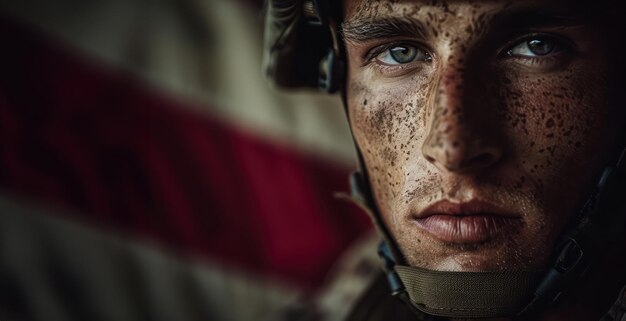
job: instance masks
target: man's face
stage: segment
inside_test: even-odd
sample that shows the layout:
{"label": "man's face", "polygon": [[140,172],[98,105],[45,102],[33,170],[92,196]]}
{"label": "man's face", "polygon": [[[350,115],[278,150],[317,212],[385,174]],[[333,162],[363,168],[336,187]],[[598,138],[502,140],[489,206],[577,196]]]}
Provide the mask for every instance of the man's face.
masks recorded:
{"label": "man's face", "polygon": [[615,68],[609,56],[611,39],[606,37],[607,28],[591,6],[583,7],[570,1],[388,1],[354,0],[346,3],[343,29],[348,57],[348,104],[352,129],[364,158],[377,205],[387,226],[411,265],[437,270],[460,271],[534,268],[544,264],[561,230],[588,195],[603,167],[612,159],[622,115],[610,99],[611,71]]}

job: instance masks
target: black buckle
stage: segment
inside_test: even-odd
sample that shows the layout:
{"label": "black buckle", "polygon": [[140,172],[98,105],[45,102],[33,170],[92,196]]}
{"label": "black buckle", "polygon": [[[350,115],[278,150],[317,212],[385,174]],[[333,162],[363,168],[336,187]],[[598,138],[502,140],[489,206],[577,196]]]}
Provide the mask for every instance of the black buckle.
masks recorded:
{"label": "black buckle", "polygon": [[585,259],[585,253],[576,240],[572,238],[568,238],[562,247],[554,263],[535,291],[534,298],[518,315],[518,319],[527,319],[547,307],[555,304],[561,296],[565,286],[574,278],[582,276],[587,271],[584,265]]}
{"label": "black buckle", "polygon": [[378,254],[382,261],[385,274],[386,274],[387,280],[390,286],[392,296],[397,296],[405,292],[404,286],[398,275],[394,269],[396,263],[393,258],[390,250],[386,242],[382,241],[379,245],[378,250]]}
{"label": "black buckle", "polygon": [[560,253],[554,265],[554,268],[561,273],[565,275],[569,273],[575,269],[581,263],[584,256],[584,253],[582,249],[579,245],[574,239],[570,238],[566,243]]}
{"label": "black buckle", "polygon": [[309,25],[318,26],[323,26],[323,20],[320,13],[320,7],[317,1],[311,0],[307,0],[302,3],[302,8],[303,16]]}
{"label": "black buckle", "polygon": [[328,93],[334,93],[338,91],[343,84],[345,71],[345,64],[343,60],[337,57],[337,56],[333,49],[331,48],[326,56],[322,59],[320,63],[318,83],[319,87],[323,90]]}

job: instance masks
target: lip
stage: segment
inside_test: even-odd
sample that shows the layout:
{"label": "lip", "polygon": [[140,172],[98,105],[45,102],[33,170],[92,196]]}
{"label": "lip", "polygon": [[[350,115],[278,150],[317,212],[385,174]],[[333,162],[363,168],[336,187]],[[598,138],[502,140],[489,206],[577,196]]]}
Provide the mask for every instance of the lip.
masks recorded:
{"label": "lip", "polygon": [[413,216],[413,220],[417,226],[441,241],[448,243],[456,243],[460,244],[479,243],[485,242],[503,234],[512,232],[521,227],[521,217],[517,214],[487,202],[475,200],[459,203],[454,203],[447,200],[442,200],[431,205]]}

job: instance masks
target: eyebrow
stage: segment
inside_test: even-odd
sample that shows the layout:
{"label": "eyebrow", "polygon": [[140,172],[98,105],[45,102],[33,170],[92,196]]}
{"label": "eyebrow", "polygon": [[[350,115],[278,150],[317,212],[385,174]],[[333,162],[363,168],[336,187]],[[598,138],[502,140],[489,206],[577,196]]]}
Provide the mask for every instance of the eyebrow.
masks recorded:
{"label": "eyebrow", "polygon": [[[376,19],[359,19],[346,21],[342,25],[342,34],[345,40],[349,42],[365,42],[378,39],[397,37],[415,37],[426,39],[429,33],[429,28],[418,20],[406,17],[384,17]],[[598,19],[598,14],[584,14],[580,13],[572,14],[559,13],[537,8],[525,8],[514,11],[499,13],[494,16],[493,24],[495,29],[502,30],[514,30],[536,28],[573,27],[574,26],[585,25]]]}
{"label": "eyebrow", "polygon": [[342,33],[345,40],[353,42],[366,42],[371,40],[395,37],[417,37],[426,38],[427,33],[424,25],[419,21],[404,17],[387,17],[373,20],[357,20],[347,21],[342,24]]}

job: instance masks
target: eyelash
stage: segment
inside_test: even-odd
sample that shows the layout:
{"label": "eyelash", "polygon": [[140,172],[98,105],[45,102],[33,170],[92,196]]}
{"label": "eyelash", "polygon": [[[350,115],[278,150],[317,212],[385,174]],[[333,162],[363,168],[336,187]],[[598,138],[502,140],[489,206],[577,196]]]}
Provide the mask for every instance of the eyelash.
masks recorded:
{"label": "eyelash", "polygon": [[[515,38],[515,40],[508,42],[503,48],[498,55],[497,58],[505,60],[513,59],[518,61],[522,60],[532,65],[547,65],[555,63],[565,54],[573,54],[576,50],[576,46],[572,41],[564,37],[558,35],[545,33],[535,33],[531,34],[526,34],[520,37]],[[545,56],[538,56],[510,55],[510,51],[520,44],[529,42],[534,39],[546,39],[554,42],[555,48],[553,51]]]}
{"label": "eyelash", "polygon": [[365,57],[365,61],[368,62],[374,61],[379,55],[388,50],[392,48],[401,44],[413,44],[410,42],[392,42],[394,43],[389,43],[382,45],[380,45],[370,50]]}
{"label": "eyelash", "polygon": [[[526,34],[523,36],[515,38],[515,40],[508,42],[499,52],[497,58],[506,60],[511,59],[522,60],[531,65],[548,65],[555,62],[560,54],[566,52],[572,52],[575,47],[573,43],[566,38],[556,35],[544,33],[535,33],[531,34]],[[507,53],[516,46],[524,42],[539,38],[548,39],[555,42],[558,50],[545,56],[534,57],[518,55],[516,56],[511,56]],[[386,51],[394,47],[404,45],[412,45],[426,51],[432,56],[434,56],[431,50],[425,49],[425,46],[416,43],[412,41],[395,41],[395,42],[383,44],[373,48],[367,52],[364,58],[365,64],[376,63],[376,58]],[[402,65],[405,66],[411,63]]]}

